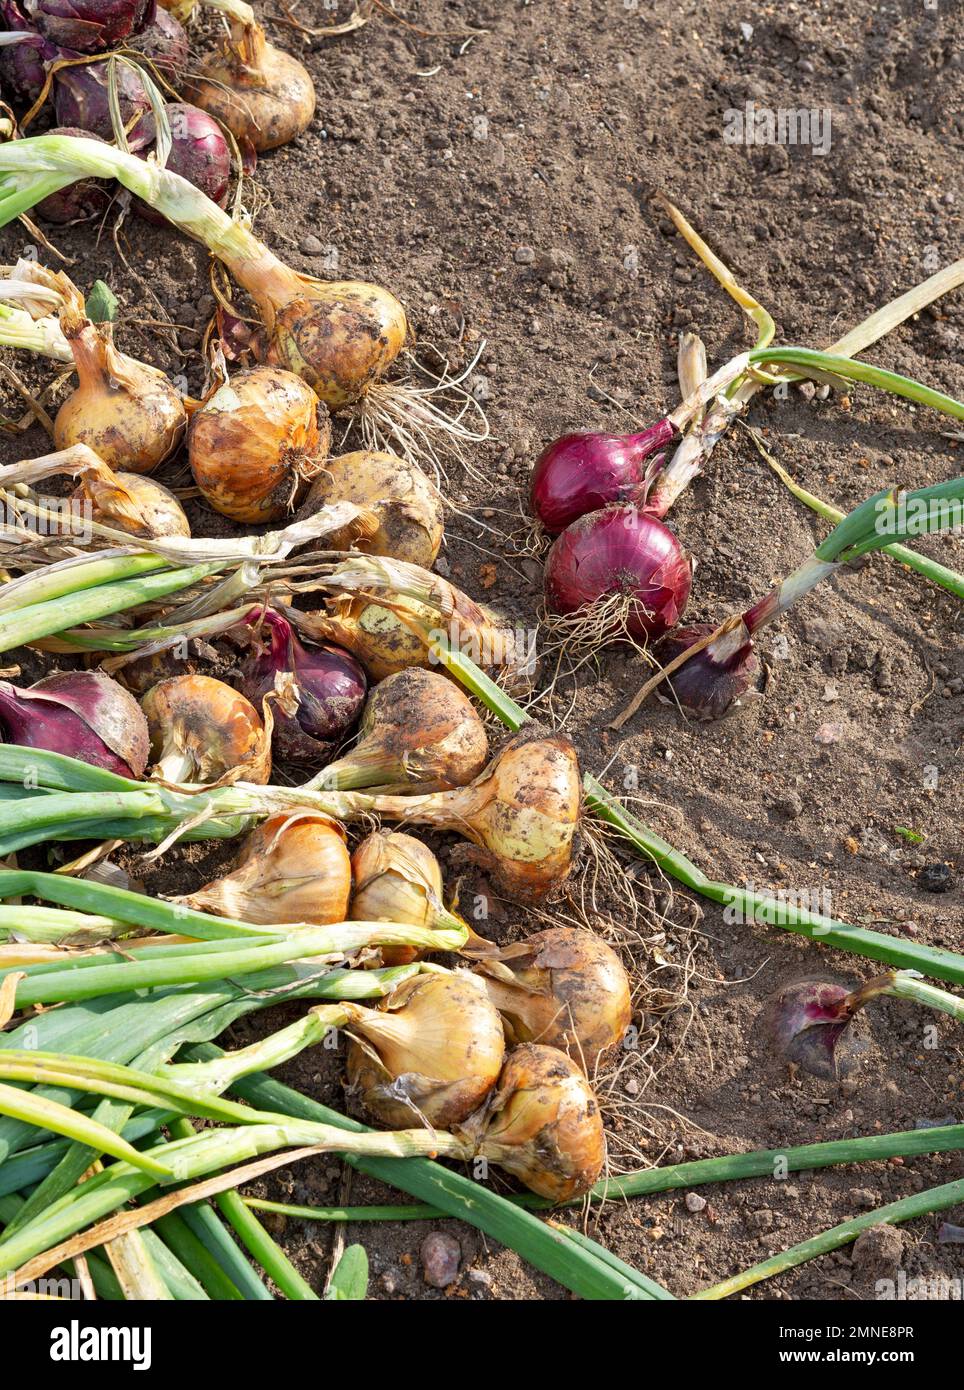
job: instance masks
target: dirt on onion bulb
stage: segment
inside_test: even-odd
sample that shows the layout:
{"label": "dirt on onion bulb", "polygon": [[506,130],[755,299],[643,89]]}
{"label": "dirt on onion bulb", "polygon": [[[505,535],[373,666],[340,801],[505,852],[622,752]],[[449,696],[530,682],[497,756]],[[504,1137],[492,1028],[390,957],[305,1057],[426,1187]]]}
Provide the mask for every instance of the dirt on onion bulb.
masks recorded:
{"label": "dirt on onion bulb", "polygon": [[438,553],[444,533],[442,502],[437,488],[417,466],[392,454],[363,450],[328,459],[313,482],[302,509],[303,515],[310,515],[321,506],[338,501],[350,501],[370,508],[378,518],[378,530],[372,535],[355,541],[350,533],[334,533],[330,538],[331,549],[349,549],[352,545],[368,554],[389,556],[430,568]]}
{"label": "dirt on onion bulb", "polygon": [[140,778],[146,768],[149,750],[148,729],[144,715],[134,698],[110,677],[99,672],[73,671],[47,675],[26,690],[0,680],[0,727],[5,742],[61,753],[125,777]]}
{"label": "dirt on onion bulb", "polygon": [[259,153],[288,143],[304,131],[314,115],[316,96],[311,79],[303,64],[268,41],[263,29],[255,22],[243,23],[233,20],[229,35],[214,58],[205,64],[199,77],[188,80],[187,89],[194,102],[228,128],[239,141],[249,142]]}
{"label": "dirt on onion bulb", "polygon": [[[557,926],[531,935],[525,940],[487,955],[475,968],[486,987],[489,997],[502,1015],[510,1043],[537,1042],[565,1051],[590,1074],[599,1056],[622,1039],[631,1020],[631,1001],[628,975],[615,952],[591,931]],[[471,955],[471,942],[462,950]]]}
{"label": "dirt on onion bulb", "polygon": [[54,423],[54,441],[59,450],[81,442],[90,446],[112,469],[140,474],[149,473],[174,453],[184,435],[187,419],[181,396],[161,371],[121,354],[114,345],[110,323],[94,325],[72,306],[60,315],[60,326],[70,345],[78,378],[78,385],[60,407]]}
{"label": "dirt on onion bulb", "polygon": [[[275,706],[272,741],[275,753],[284,760],[328,759],[354,726],[363,710],[367,689],[366,674],[357,660],[344,650],[328,643],[306,648],[299,641],[288,621],[275,611],[256,609],[247,616],[254,649],[241,668],[241,690],[256,707],[283,680],[288,698]],[[263,640],[263,629],[269,634],[267,646]]]}
{"label": "dirt on onion bulb", "polygon": [[326,458],[330,439],[330,420],[312,390],[298,376],[275,367],[263,366],[237,373],[214,392],[192,418],[187,438],[190,468],[202,495],[217,511],[235,521],[252,523],[280,520],[289,513]]}
{"label": "dirt on onion bulb", "polygon": [[[424,667],[429,665],[430,652],[426,641],[390,609],[363,599],[345,597],[330,602],[326,609],[292,615],[302,633],[314,641],[330,640],[350,651],[361,662],[372,681],[379,682],[394,674],[416,666]],[[425,631],[430,630],[435,620],[431,612],[425,608],[423,615]]]}
{"label": "dirt on onion bulb", "polygon": [[343,831],[334,821],[311,811],[292,810],[270,817],[251,832],[243,844],[239,863],[232,872],[203,886],[194,893],[172,899],[194,909],[265,926],[300,923],[319,925],[341,922],[347,919],[352,880],[351,863]]}
{"label": "dirt on onion bulb", "polygon": [[[352,855],[353,891],[350,908],[350,920],[391,922],[429,928],[466,926],[462,919],[444,907],[442,873],[436,857],[428,847],[414,837],[404,833],[381,830],[374,832],[359,843]],[[381,947],[382,963],[387,966],[405,965],[421,957],[425,952],[410,946]],[[489,945],[471,933],[470,942],[476,941],[485,948]]]}
{"label": "dirt on onion bulb", "polygon": [[482,771],[488,757],[488,739],[485,728],[469,697],[442,673],[414,667],[388,677],[370,692],[361,721],[358,742],[352,751],[323,770],[310,785],[336,789],[417,785],[441,791],[466,785]]}
{"label": "dirt on onion bulb", "polygon": [[420,1121],[444,1130],[467,1119],[485,1100],[499,1078],[504,1058],[504,1039],[501,1019],[477,979],[463,972],[419,974],[399,987],[378,1010],[365,1010],[361,1019],[350,1026],[354,1037],[347,1053],[347,1079],[369,1112],[386,1128],[407,1128]]}
{"label": "dirt on onion bulb", "polygon": [[73,501],[89,504],[91,521],[144,538],[189,537],[191,533],[189,522],[177,498],[165,487],[151,478],[134,473],[105,471],[99,477],[88,471],[80,484],[71,495]]}
{"label": "dirt on onion bulb", "polygon": [[184,675],[162,681],[144,695],[141,704],[148,723],[153,767],[151,778],[173,784],[224,785],[240,779],[261,785],[269,782],[271,769],[270,736],[253,706],[245,697],[220,680],[201,675]]}

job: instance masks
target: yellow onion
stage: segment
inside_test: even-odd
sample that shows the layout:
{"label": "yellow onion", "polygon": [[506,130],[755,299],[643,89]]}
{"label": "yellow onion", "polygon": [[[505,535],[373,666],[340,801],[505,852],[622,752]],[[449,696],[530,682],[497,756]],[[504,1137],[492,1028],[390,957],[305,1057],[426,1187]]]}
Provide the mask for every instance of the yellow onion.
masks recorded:
{"label": "yellow onion", "polygon": [[349,1044],[347,1063],[349,1085],[358,1092],[368,1111],[389,1128],[410,1128],[418,1116],[429,1125],[444,1129],[463,1121],[481,1105],[498,1079],[504,1056],[504,1039],[500,1017],[476,979],[460,971],[417,975],[403,984],[376,1010],[367,1010],[351,1030],[359,1036]]}
{"label": "yellow onion", "polygon": [[216,56],[205,64],[199,77],[188,80],[187,89],[191,100],[230,130],[240,142],[248,142],[259,152],[276,148],[294,139],[308,127],[315,110],[315,91],[307,70],[298,60],[270,43],[260,25],[253,21],[244,23],[232,19],[230,36],[225,40]]}
{"label": "yellow onion", "polygon": [[268,818],[246,837],[238,865],[230,874],[208,883],[194,893],[173,899],[193,908],[261,925],[304,923],[323,925],[346,920],[351,887],[351,863],[343,832],[336,822],[309,810],[294,809]]}
{"label": "yellow onion", "polygon": [[[366,600],[346,597],[329,602],[328,609],[290,614],[291,619],[305,636],[314,641],[333,641],[350,652],[359,660],[372,681],[379,682],[393,674],[410,668],[428,666],[430,658],[429,648],[421,635],[406,624],[392,610]],[[432,616],[426,609],[425,616],[427,624],[432,624]]]}
{"label": "yellow onion", "polygon": [[632,1016],[629,977],[615,952],[591,931],[567,927],[553,927],[535,934],[517,944],[492,952],[474,968],[485,984],[490,999],[501,1012],[510,1043],[535,1042],[558,1048],[591,1071],[599,1055],[622,1040]]}
{"label": "yellow onion", "polygon": [[189,673],[159,682],[140,701],[148,722],[154,779],[177,784],[222,785],[242,778],[246,781],[265,785],[271,777],[271,739],[252,703],[219,679]]}
{"label": "yellow onion", "polygon": [[[460,917],[444,908],[442,872],[436,857],[428,847],[412,836],[399,832],[379,830],[363,839],[352,853],[351,862],[354,885],[349,914],[350,920],[391,922],[429,928],[458,926],[467,927]],[[409,946],[381,947],[382,962],[387,966],[405,965],[423,956],[425,951]],[[488,946],[469,929],[471,942]]]}
{"label": "yellow onion", "polygon": [[189,537],[191,533],[188,520],[177,498],[163,485],[148,477],[123,471],[116,473],[105,470],[105,474],[95,475],[88,471],[72,495],[72,500],[90,503],[90,516],[93,521],[136,536],[156,539],[174,536]]}
{"label": "yellow onion", "polygon": [[238,373],[225,383],[193,415],[188,434],[189,461],[194,479],[206,500],[223,515],[240,522],[264,522],[282,519],[292,508],[327,454],[331,428],[326,413],[309,386],[290,372],[266,365]]}
{"label": "yellow onion", "polygon": [[468,784],[483,769],[489,752],[486,730],[470,699],[446,675],[416,667],[389,676],[370,691],[360,725],[359,738],[355,748],[343,758],[327,766],[309,786],[343,789],[400,784],[421,784],[440,790]]}
{"label": "yellow onion", "polygon": [[371,509],[378,520],[378,529],[370,536],[355,540],[350,531],[331,534],[329,541],[331,549],[346,550],[352,546],[369,554],[390,556],[429,568],[437,556],[444,533],[442,503],[438,489],[415,464],[403,461],[393,454],[362,450],[328,460],[313,482],[303,507],[304,514],[308,516],[322,506],[337,501],[350,501]]}
{"label": "yellow onion", "polygon": [[114,345],[110,323],[95,325],[72,309],[63,313],[59,322],[73,354],[79,384],[61,406],[54,421],[54,441],[59,450],[81,442],[89,446],[112,468],[138,474],[149,473],[175,452],[184,434],[187,418],[180,395],[163,373],[120,353]]}
{"label": "yellow onion", "polygon": [[526,1043],[509,1053],[496,1090],[486,1107],[477,1152],[519,1178],[531,1190],[557,1204],[583,1195],[599,1178],[605,1161],[606,1142],[598,1103],[582,1071],[565,1053],[547,1046]]}

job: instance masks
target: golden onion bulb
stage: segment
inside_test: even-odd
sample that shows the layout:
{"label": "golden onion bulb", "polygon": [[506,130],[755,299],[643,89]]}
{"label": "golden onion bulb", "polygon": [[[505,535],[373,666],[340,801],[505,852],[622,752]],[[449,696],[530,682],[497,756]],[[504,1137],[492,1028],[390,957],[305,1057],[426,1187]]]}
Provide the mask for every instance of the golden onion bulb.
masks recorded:
{"label": "golden onion bulb", "polygon": [[349,1044],[347,1063],[349,1084],[357,1091],[369,1112],[388,1128],[410,1128],[417,1119],[441,1130],[460,1123],[482,1104],[498,1079],[504,1056],[504,1037],[500,1018],[477,979],[463,972],[419,974],[401,985],[378,1010],[367,1010],[353,1029],[360,1037]]}
{"label": "golden onion bulb", "polygon": [[304,65],[291,55],[270,44],[260,24],[232,22],[230,35],[213,58],[204,64],[199,76],[187,81],[189,99],[231,131],[240,142],[249,142],[257,152],[274,149],[293,140],[307,128],[314,114],[316,97],[311,79]]}
{"label": "golden onion bulb", "polygon": [[[461,924],[460,920],[444,908],[442,871],[435,856],[430,849],[414,837],[401,832],[380,830],[372,833],[359,843],[351,857],[354,886],[350,907],[350,920],[391,922],[429,928]],[[381,947],[382,963],[387,966],[405,965],[421,957],[425,951],[409,946]]]}
{"label": "golden onion bulb", "polygon": [[146,693],[140,702],[148,723],[154,767],[152,777],[169,783],[214,784],[239,780],[268,784],[271,768],[271,739],[252,703],[221,680],[201,675],[187,674],[160,681]]}
{"label": "golden onion bulb", "polygon": [[207,501],[221,514],[235,521],[252,523],[282,520],[295,504],[327,453],[331,425],[310,388],[294,374],[267,365],[239,372],[217,389],[193,416],[188,433],[189,462],[196,484]]}
{"label": "golden onion bulb", "polygon": [[91,504],[91,518],[94,522],[141,537],[158,539],[166,537],[190,537],[190,525],[182,507],[172,492],[152,478],[122,471],[111,475],[110,479],[87,475],[72,494],[72,500]]}
{"label": "golden onion bulb", "polygon": [[[350,652],[360,661],[371,680],[377,682],[410,668],[428,666],[429,652],[424,639],[409,627],[391,610],[363,599],[342,598],[330,603],[328,609],[307,613],[298,613],[295,620],[301,632],[310,639],[333,641]],[[426,617],[433,627],[438,622],[426,611]]]}
{"label": "golden onion bulb", "polygon": [[375,534],[354,540],[351,530],[333,533],[329,539],[331,549],[346,550],[352,546],[370,554],[393,557],[429,568],[438,554],[444,531],[441,496],[434,484],[417,466],[389,453],[361,450],[328,460],[312,484],[303,508],[306,515],[325,505],[338,501],[350,501],[370,509],[379,521]]}

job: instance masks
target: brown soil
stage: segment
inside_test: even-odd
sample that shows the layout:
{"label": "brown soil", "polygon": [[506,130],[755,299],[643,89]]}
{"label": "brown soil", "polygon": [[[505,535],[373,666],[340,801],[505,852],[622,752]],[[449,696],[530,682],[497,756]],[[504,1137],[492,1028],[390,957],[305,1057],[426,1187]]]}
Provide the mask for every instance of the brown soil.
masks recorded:
{"label": "brown soil", "polygon": [[[258,165],[258,231],[298,268],[319,272],[318,245],[337,247],[340,274],[383,281],[405,301],[419,341],[434,344],[456,370],[486,341],[473,382],[491,421],[492,440],[471,453],[481,484],[453,464],[447,491],[465,514],[450,516],[445,561],[453,580],[526,626],[536,621],[540,567],[497,533],[520,530],[528,472],[542,444],[569,428],[627,429],[676,403],[676,334],[698,329],[717,364],[752,342],[740,313],[647,204],[653,186],[673,196],[777,320],[780,341],[822,346],[959,252],[964,189],[964,20],[953,5],[749,6],[743,11],[686,3],[427,2],[398,7],[415,29],[378,11],[363,31],[304,47],[320,98],[311,131]],[[557,689],[553,710],[578,742],[586,765],[635,797],[642,818],[717,878],[828,898],[832,916],[964,950],[959,752],[964,723],[962,607],[948,595],[879,556],[830,583],[760,645],[771,675],[765,698],[723,725],[686,724],[672,707],[650,701],[618,737],[604,729],[648,673],[637,654],[616,650]],[[654,900],[665,921],[640,926],[641,1009],[659,1013],[656,985],[688,1001],[667,1016],[649,1062],[629,1055],[608,1091],[616,1159],[631,1165],[890,1131],[964,1114],[964,1051],[959,1024],[889,1001],[871,1009],[851,1079],[831,1083],[789,1073],[759,1031],[765,1000],[786,981],[810,976],[856,983],[874,966],[759,925],[738,925],[678,894]],[[961,1156],[947,1155],[704,1188],[709,1206],[691,1213],[681,1192],[592,1211],[585,1227],[615,1252],[683,1296],[861,1211],[964,1174]],[[846,398],[767,400],[751,412],[772,450],[807,488],[844,509],[884,485],[932,483],[959,473],[960,441],[941,418],[861,388]],[[675,529],[699,562],[688,617],[719,621],[795,566],[827,528],[788,494],[744,436],[736,431],[675,513]],[[53,233],[83,289],[100,275],[121,298],[123,347],[199,384],[197,329],[207,317],[205,255],[179,235],[129,221],[122,236],[130,267],[89,227]],[[350,1227],[370,1252],[374,1297],[560,1298],[561,1290],[462,1225],[443,1223],[462,1244],[463,1274],[445,1296],[421,1280],[422,1223]],[[964,398],[964,296],[958,291],[872,349],[872,359]],[[822,156],[805,147],[725,145],[722,113],[752,100],[759,106],[831,108],[832,148]],[[841,1300],[872,1295],[881,1266],[846,1249],[758,1286],[751,1297]],[[902,1227],[900,1263],[912,1275],[964,1276],[962,1247],[935,1244],[936,1219]],[[263,1184],[265,1193],[307,1204],[345,1199],[341,1166],[334,1161],[300,1165]],[[291,1221],[279,1225],[286,1248],[316,1286],[327,1270],[332,1228]],[[227,852],[191,848],[147,880],[162,893],[205,880]],[[343,1105],[339,1068],[326,1054],[285,1068],[284,1076],[326,1102]],[[147,321],[161,316],[147,289],[182,330],[177,355]],[[494,904],[491,932],[509,936],[526,922],[509,904]],[[38,429],[3,444],[4,461],[44,450]],[[333,23],[349,12],[306,0],[299,10],[309,24]],[[921,546],[949,565],[963,567],[960,537]],[[951,890],[925,892],[919,871],[946,862]],[[394,1200],[386,1191],[355,1177],[351,1201]],[[3,260],[11,261],[30,236],[16,227],[3,233]],[[264,1017],[232,1030],[238,1043],[265,1029]],[[198,535],[221,525],[193,503]],[[173,465],[160,478],[184,486],[185,467]]]}

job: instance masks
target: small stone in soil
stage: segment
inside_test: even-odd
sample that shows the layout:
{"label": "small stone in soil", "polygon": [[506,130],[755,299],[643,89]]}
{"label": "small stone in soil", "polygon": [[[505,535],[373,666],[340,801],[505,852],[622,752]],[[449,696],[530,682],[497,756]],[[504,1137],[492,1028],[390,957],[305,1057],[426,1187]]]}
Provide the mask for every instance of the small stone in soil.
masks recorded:
{"label": "small stone in soil", "polygon": [[533,264],[536,258],[536,253],[533,247],[526,245],[518,247],[514,254],[514,259],[517,264],[524,265],[528,265]]}
{"label": "small stone in soil", "polygon": [[831,745],[839,742],[843,731],[842,726],[838,723],[826,723],[819,726],[814,735],[814,742],[821,745]]}
{"label": "small stone in soil", "polygon": [[423,1240],[420,1249],[424,1280],[430,1286],[441,1289],[449,1287],[458,1277],[462,1254],[460,1245],[454,1237],[442,1232],[432,1232]]}
{"label": "small stone in soil", "polygon": [[934,893],[941,893],[949,891],[953,885],[953,876],[949,866],[944,863],[936,863],[925,866],[920,872],[917,879],[918,886],[924,891]]}
{"label": "small stone in soil", "polygon": [[693,1213],[703,1212],[707,1205],[707,1200],[698,1194],[692,1192],[685,1195],[685,1203],[687,1210]]}

